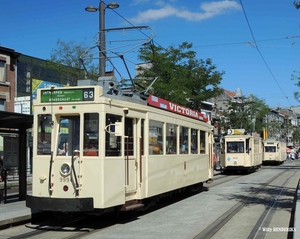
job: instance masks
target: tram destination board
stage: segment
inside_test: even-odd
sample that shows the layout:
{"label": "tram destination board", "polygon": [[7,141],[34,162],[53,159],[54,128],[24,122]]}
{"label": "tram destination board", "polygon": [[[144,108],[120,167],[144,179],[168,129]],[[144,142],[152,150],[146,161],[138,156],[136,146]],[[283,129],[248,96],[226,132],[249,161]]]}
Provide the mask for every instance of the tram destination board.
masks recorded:
{"label": "tram destination board", "polygon": [[90,88],[74,89],[75,88],[70,89],[66,88],[66,89],[41,90],[41,103],[68,102],[92,101],[94,101],[94,88]]}

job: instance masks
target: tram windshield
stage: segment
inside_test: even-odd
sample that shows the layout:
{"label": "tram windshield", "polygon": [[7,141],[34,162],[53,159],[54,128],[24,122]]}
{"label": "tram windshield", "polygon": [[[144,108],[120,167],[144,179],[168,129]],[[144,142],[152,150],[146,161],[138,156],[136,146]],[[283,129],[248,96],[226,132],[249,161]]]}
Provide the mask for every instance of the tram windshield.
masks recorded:
{"label": "tram windshield", "polygon": [[80,128],[80,117],[78,116],[63,116],[60,118],[59,125],[59,129],[57,151],[57,155],[63,155],[67,156],[69,155],[71,156],[73,151],[75,150],[79,150]]}
{"label": "tram windshield", "polygon": [[244,142],[227,142],[227,153],[244,153]]}
{"label": "tram windshield", "polygon": [[265,146],[265,152],[276,152],[276,146]]}
{"label": "tram windshield", "polygon": [[37,137],[38,141],[37,144],[37,154],[40,155],[50,155],[51,153],[51,133],[53,124],[52,120],[52,116],[49,114],[41,114],[39,115],[38,116],[38,128],[37,132],[38,136]]}

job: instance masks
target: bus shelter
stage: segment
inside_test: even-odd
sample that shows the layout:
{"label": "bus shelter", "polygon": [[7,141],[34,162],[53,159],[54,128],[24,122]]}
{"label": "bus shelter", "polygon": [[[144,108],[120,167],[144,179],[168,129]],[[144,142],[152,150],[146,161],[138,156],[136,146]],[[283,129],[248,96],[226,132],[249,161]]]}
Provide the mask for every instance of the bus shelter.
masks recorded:
{"label": "bus shelter", "polygon": [[[4,111],[0,111],[0,134],[8,136],[14,136],[14,140],[16,141],[15,145],[17,145],[17,149],[13,149],[18,152],[17,157],[12,157],[8,161],[8,163],[12,163],[16,165],[18,170],[19,196],[19,200],[25,200],[27,192],[27,133],[27,129],[32,128],[33,120],[33,116],[31,115],[24,114]],[[5,153],[6,155],[5,148],[3,149],[4,159],[4,167],[5,165]]]}

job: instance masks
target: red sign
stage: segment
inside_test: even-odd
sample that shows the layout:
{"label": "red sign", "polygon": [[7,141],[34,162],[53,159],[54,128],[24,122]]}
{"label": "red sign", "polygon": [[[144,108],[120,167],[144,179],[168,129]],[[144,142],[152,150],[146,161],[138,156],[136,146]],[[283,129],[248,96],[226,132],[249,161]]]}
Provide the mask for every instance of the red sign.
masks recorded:
{"label": "red sign", "polygon": [[155,96],[151,95],[148,98],[148,105],[150,105],[159,108],[185,116],[207,122],[208,120],[208,118],[204,116],[205,115],[197,111],[171,102]]}

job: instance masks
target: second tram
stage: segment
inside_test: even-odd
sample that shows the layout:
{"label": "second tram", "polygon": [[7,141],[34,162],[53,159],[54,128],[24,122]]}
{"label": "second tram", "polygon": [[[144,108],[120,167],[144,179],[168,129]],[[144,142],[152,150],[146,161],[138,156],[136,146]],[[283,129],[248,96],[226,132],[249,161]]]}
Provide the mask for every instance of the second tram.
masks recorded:
{"label": "second tram", "polygon": [[263,157],[263,164],[279,164],[283,163],[286,159],[287,158],[286,151],[286,142],[270,139],[268,139],[263,141],[264,148]]}
{"label": "second tram", "polygon": [[[235,171],[248,172],[253,172],[261,167],[262,163],[262,157],[263,153],[262,140],[260,136],[254,133],[253,135],[244,134],[242,130],[231,130],[232,133],[230,135],[226,135],[223,140],[222,151],[223,151],[220,156],[221,160],[220,159],[223,172]],[[237,134],[233,132],[242,132]]]}

